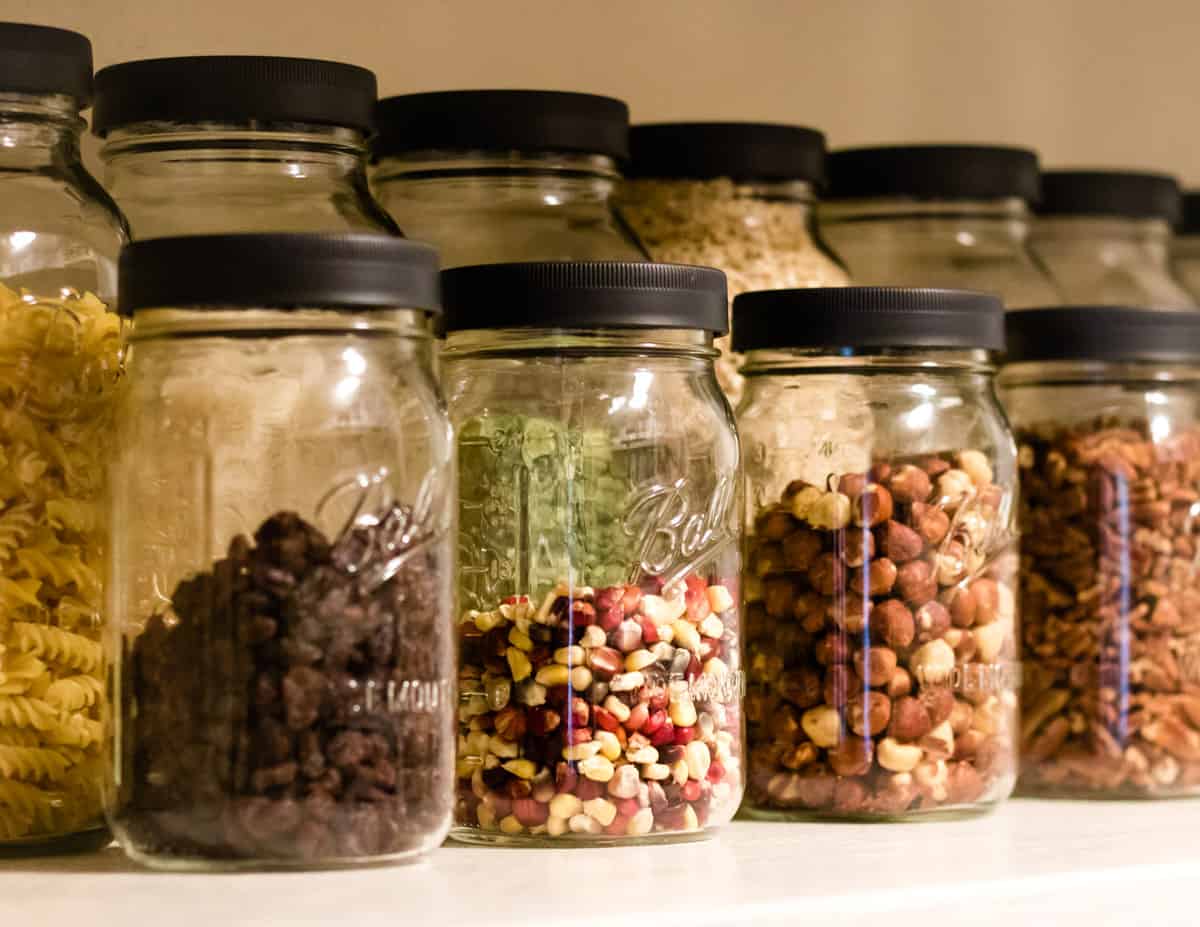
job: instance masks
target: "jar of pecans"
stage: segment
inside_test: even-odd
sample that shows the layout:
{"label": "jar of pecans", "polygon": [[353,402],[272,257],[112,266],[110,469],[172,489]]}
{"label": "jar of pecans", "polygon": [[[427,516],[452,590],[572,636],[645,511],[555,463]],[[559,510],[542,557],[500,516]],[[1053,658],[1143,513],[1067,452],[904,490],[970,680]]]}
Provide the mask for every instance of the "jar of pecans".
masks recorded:
{"label": "jar of pecans", "polygon": [[1023,537],[1021,592],[1026,676],[1022,695],[1022,792],[1080,798],[1167,796],[1200,793],[1200,479],[1200,315],[1107,307],[1065,307],[1010,315],[1008,364],[1002,374],[1002,390],[1019,441]]}
{"label": "jar of pecans", "polygon": [[1015,585],[1016,452],[994,389],[990,354],[1003,348],[1003,308],[996,297],[966,291],[874,288],[758,292],[739,296],[734,303],[734,348],[747,352],[747,395],[738,412],[746,462],[744,609],[746,617],[748,754],[747,811],[761,817],[822,816],[890,818],[984,809],[1008,796],[1014,784],[1017,689]]}
{"label": "jar of pecans", "polygon": [[467,267],[442,273],[446,312],[445,385],[458,440],[460,479],[459,546],[460,644],[456,839],[474,842],[602,844],[697,837],[728,822],[741,800],[741,679],[737,598],[740,454],[733,421],[715,380],[713,335],[726,331],[725,276],[713,269],[646,263],[542,263]]}
{"label": "jar of pecans", "polygon": [[137,861],[162,869],[308,867],[408,859],[437,847],[450,827],[453,757],[453,456],[449,424],[432,374],[425,315],[437,307],[436,255],[431,248],[387,236],[274,234],[165,238],[136,242],[121,253],[119,309],[135,321],[117,413],[109,599],[122,624],[113,636],[117,694],[115,789],[108,799],[109,817],[124,849]]}

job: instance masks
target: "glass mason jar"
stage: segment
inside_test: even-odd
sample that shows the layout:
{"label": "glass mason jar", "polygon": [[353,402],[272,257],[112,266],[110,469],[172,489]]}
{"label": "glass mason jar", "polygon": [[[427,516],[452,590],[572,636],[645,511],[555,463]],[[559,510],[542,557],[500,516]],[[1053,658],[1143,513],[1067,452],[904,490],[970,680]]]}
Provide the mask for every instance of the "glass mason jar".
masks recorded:
{"label": "glass mason jar", "polygon": [[620,176],[619,165],[628,155],[628,107],[617,99],[578,93],[505,90],[501,91],[455,91],[402,95],[381,100],[375,112],[379,132],[373,143],[373,185],[380,202],[411,236],[437,245],[444,267],[522,261],[637,261],[646,257],[611,207],[611,198]]}
{"label": "glass mason jar", "polygon": [[351,65],[314,60],[250,56],[203,56],[135,61],[104,68],[98,73],[93,132],[104,139],[105,184],[128,218],[134,238],[226,233],[375,231],[399,235],[400,231],[369,194],[366,170],[366,140],[377,88],[373,73]]}
{"label": "glass mason jar", "polygon": [[108,841],[101,812],[105,706],[102,577],[108,550],[102,505],[113,402],[120,368],[121,332],[118,316],[106,309],[116,289],[116,258],[125,236],[125,225],[111,201],[80,161],[81,110],[91,100],[92,46],[81,34],[43,27],[0,22],[0,369],[0,474],[0,849],[56,845],[99,846]]}
{"label": "glass mason jar", "polygon": [[[730,297],[752,290],[846,285],[846,274],[817,234],[814,215],[816,191],[825,182],[825,141],[822,133],[799,126],[745,123],[673,123],[634,126],[630,134],[631,164],[619,196],[619,211],[654,260],[716,267],[726,272]],[[728,339],[721,339],[717,366],[718,380],[733,406],[740,400],[743,383],[738,371],[743,359],[728,352]]]}
{"label": "glass mason jar", "polygon": [[437,305],[436,255],[430,248],[387,236],[274,234],[169,238],[135,242],[121,255],[120,308],[134,317],[126,383],[117,407],[110,605],[123,621],[111,634],[118,707],[113,789],[105,804],[124,851],[139,862],[161,869],[311,867],[409,859],[437,847],[449,828],[453,798],[453,626],[454,448],[443,401],[430,371],[430,338],[423,315]]}
{"label": "glass mason jar", "polygon": [[[752,293],[734,300],[734,349],[747,350],[747,393],[738,413],[746,463],[744,610],[749,772],[744,810],[757,817],[827,816],[887,819],[985,809],[1009,796],[1015,781],[1018,668],[1015,602],[1017,470],[1015,444],[996,396],[989,353],[1003,349],[1003,308],[997,297],[967,291],[848,288]],[[813,390],[828,398],[814,404]]]}
{"label": "glass mason jar", "polygon": [[1183,194],[1182,199],[1181,218],[1176,227],[1171,246],[1171,271],[1176,280],[1187,290],[1194,300],[1200,301],[1200,192],[1192,191]]}
{"label": "glass mason jar", "polygon": [[456,839],[470,842],[606,844],[696,838],[728,822],[741,800],[741,682],[737,612],[739,453],[732,417],[714,378],[712,337],[728,325],[724,276],[712,269],[645,263],[546,263],[463,268],[442,273],[448,338],[442,354],[447,397],[458,440],[460,483],[459,544],[460,643]]}
{"label": "glass mason jar", "polygon": [[829,154],[830,188],[818,214],[822,232],[846,264],[855,284],[969,288],[999,294],[1008,308],[1045,305],[1058,299],[1050,278],[1028,248],[1030,217],[1028,204],[1037,199],[1040,186],[1036,153],[1016,148],[939,145],[849,149]]}
{"label": "glass mason jar", "polygon": [[1200,794],[1200,577],[1197,572],[1200,502],[1200,315],[1108,307],[1064,307],[1010,315],[1008,364],[1001,375],[1002,390],[1020,445],[1023,545],[1021,580],[1025,670],[1021,787],[1023,793],[1082,798],[1171,796]]}
{"label": "glass mason jar", "polygon": [[1059,302],[1132,306],[1137,308],[1187,310],[1197,308],[1194,300],[1172,274],[1169,262],[1172,226],[1180,216],[1180,192],[1176,180],[1166,175],[1117,171],[1049,171],[1042,174],[1043,193],[1030,245],[1053,277],[1062,296]]}

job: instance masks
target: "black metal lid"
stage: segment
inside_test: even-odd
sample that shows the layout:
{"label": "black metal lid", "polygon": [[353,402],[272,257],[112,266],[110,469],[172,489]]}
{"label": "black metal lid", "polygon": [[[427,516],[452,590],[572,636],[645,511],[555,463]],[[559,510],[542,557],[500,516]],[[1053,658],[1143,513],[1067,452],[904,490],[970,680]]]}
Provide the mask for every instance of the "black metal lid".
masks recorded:
{"label": "black metal lid", "polygon": [[629,177],[703,179],[727,177],[738,181],[807,181],[819,187],[824,185],[826,178],[826,151],[824,134],[801,126],[761,123],[719,122],[637,124],[630,129],[631,161],[626,173]]}
{"label": "black metal lid", "polygon": [[628,156],[629,110],[624,102],[609,97],[573,92],[522,90],[457,90],[393,96],[379,101],[374,111],[378,134],[371,147],[375,157],[432,149],[555,152],[600,154],[624,161]]}
{"label": "black metal lid", "polygon": [[1200,359],[1200,313],[1141,309],[1116,306],[1061,306],[1015,310],[1009,313],[1007,319],[1007,363],[1035,361],[1195,361]]}
{"label": "black metal lid", "polygon": [[878,197],[902,197],[957,200],[1017,198],[1032,202],[1039,198],[1039,169],[1035,151],[1015,147],[959,145],[912,145],[846,149],[829,153],[829,199],[866,199]]}
{"label": "black metal lid", "polygon": [[740,352],[762,349],[883,349],[919,347],[1000,350],[1004,348],[1004,308],[999,296],[980,292],[951,289],[880,287],[832,287],[759,291],[738,294],[733,303],[733,350]]}
{"label": "black metal lid", "polygon": [[125,246],[120,255],[118,311],[125,315],[150,308],[340,308],[360,310],[404,308],[440,312],[437,252],[431,246],[398,238],[367,234],[273,233],[187,236],[140,240]]}
{"label": "black metal lid", "polygon": [[311,123],[370,131],[377,84],[373,72],[354,65],[313,59],[259,56],[195,56],[139,60],[103,68],[96,74],[96,98],[91,130],[101,137],[115,128],[142,122],[242,122]]}
{"label": "black metal lid", "polygon": [[728,332],[726,279],[722,271],[705,267],[644,262],[535,262],[468,266],[442,272],[444,331],[517,328],[593,329],[612,328],[662,328],[695,329],[720,334]]}
{"label": "black metal lid", "polygon": [[1042,172],[1042,197],[1036,212],[1045,216],[1068,215],[1116,216],[1132,218],[1161,218],[1173,224],[1178,220],[1181,212],[1180,191],[1177,181],[1171,176],[1157,173],[1113,170],[1054,170]]}
{"label": "black metal lid", "polygon": [[1186,191],[1182,195],[1181,217],[1176,228],[1177,235],[1195,235],[1200,234],[1200,191]]}
{"label": "black metal lid", "polygon": [[84,35],[72,31],[31,24],[0,22],[0,91],[37,94],[64,94],[75,98],[83,109],[90,101],[92,95],[93,65],[91,42]]}

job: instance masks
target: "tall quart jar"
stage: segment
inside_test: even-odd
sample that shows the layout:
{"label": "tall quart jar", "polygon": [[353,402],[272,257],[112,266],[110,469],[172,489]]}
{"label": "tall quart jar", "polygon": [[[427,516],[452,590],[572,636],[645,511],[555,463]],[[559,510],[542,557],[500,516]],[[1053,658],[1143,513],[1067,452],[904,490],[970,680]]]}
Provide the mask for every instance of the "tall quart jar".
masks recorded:
{"label": "tall quart jar", "polygon": [[0,640],[0,848],[107,843],[101,812],[105,694],[101,633],[104,620],[102,582],[108,550],[102,502],[114,396],[120,370],[121,332],[118,317],[106,308],[115,296],[117,255],[125,235],[125,226],[112,202],[80,161],[81,110],[90,103],[92,80],[92,46],[81,34],[38,26],[0,22],[0,358]]}
{"label": "tall quart jar", "polygon": [[411,236],[437,245],[445,267],[518,261],[581,260],[641,260],[646,256],[612,210],[611,198],[628,152],[628,107],[619,100],[589,94],[518,90],[465,90],[404,95],[384,99],[377,105],[373,184],[381,203]]}
{"label": "tall quart jar", "polygon": [[[167,238],[135,242],[121,255],[120,310],[134,318],[126,381],[117,409],[109,604],[121,620],[110,635],[115,655],[116,718],[115,787],[107,797],[108,818],[131,858],[158,869],[313,867],[409,859],[437,847],[449,829],[453,798],[453,681],[454,454],[443,400],[430,371],[428,327],[422,317],[437,307],[436,254],[430,248],[387,236],[272,234]],[[287,439],[267,442],[262,431],[282,431]],[[208,399],[201,411],[189,397],[197,392]]]}
{"label": "tall quart jar", "polygon": [[1022,702],[1021,792],[1076,798],[1149,797],[1200,794],[1200,579],[1196,568],[1200,537],[1200,314],[1103,307],[1062,307],[1010,315],[1007,364],[1001,376],[1002,392],[1019,441],[1023,540],[1021,576],[1025,678]]}
{"label": "tall quart jar", "polygon": [[1167,175],[1126,171],[1055,170],[1042,173],[1042,196],[1030,244],[1057,284],[1062,302],[1081,305],[1107,304],[1152,309],[1195,309],[1195,301],[1173,276],[1169,263],[1172,228],[1182,211],[1178,183]]}
{"label": "tall quart jar", "polygon": [[844,261],[855,284],[970,288],[999,294],[1008,308],[1043,305],[1056,299],[1056,289],[1027,246],[1030,229],[1029,205],[1039,196],[1038,160],[1035,152],[1016,148],[955,145],[921,145],[850,149],[832,152],[829,157],[829,190],[819,212],[821,232]]}
{"label": "tall quart jar", "polygon": [[[751,292],[734,303],[734,348],[747,352],[747,393],[738,415],[746,462],[744,610],[749,768],[745,809],[760,817],[831,816],[859,818],[899,818],[986,809],[1009,796],[1016,779],[1017,664],[1016,596],[1016,448],[994,389],[993,353],[1003,349],[1003,306],[995,296],[965,291],[876,288]],[[849,469],[829,467],[828,458],[851,459],[837,430],[795,442],[777,423],[796,418],[814,421],[873,419]]]}
{"label": "tall quart jar", "polygon": [[128,218],[134,238],[220,233],[374,231],[399,235],[395,225],[369,194],[366,171],[366,138],[371,129],[377,82],[370,71],[348,64],[306,59],[248,56],[201,56],[134,61],[104,68],[97,75],[93,132],[104,140],[105,184]]}
{"label": "tall quart jar", "polygon": [[738,597],[740,458],[732,417],[715,381],[712,338],[727,328],[725,277],[714,269],[643,263],[537,263],[461,268],[442,274],[446,310],[445,385],[459,446],[460,494],[458,796],[454,837],[469,842],[511,844],[607,844],[697,838],[730,821],[742,795]]}
{"label": "tall quart jar", "polygon": [[[816,233],[814,210],[816,197],[825,182],[825,138],[820,132],[798,126],[748,123],[671,123],[634,126],[630,134],[631,162],[618,201],[623,216],[654,260],[719,267],[727,274],[730,298],[749,290],[845,285],[848,281],[841,266]],[[723,353],[717,363],[718,381],[735,406],[741,397],[742,381],[738,372],[742,359],[729,353],[727,339],[717,342]]]}
{"label": "tall quart jar", "polygon": [[1182,195],[1181,213],[1171,245],[1171,269],[1175,278],[1189,293],[1196,300],[1200,300],[1200,191],[1189,191]]}

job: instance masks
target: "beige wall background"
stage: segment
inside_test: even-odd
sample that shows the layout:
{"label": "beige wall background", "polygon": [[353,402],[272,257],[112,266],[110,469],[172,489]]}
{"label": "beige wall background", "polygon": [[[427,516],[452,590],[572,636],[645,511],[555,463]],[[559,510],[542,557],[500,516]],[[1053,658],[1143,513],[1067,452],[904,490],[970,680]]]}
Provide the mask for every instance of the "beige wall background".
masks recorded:
{"label": "beige wall background", "polygon": [[1166,170],[1200,187],[1200,0],[756,0],[442,0],[0,0],[0,18],[71,27],[92,37],[99,66],[132,58],[201,53],[259,53],[322,57],[356,62],[377,71],[382,93],[476,87],[524,87],[581,90],[615,95],[629,101],[635,120],[706,118],[791,121],[823,129],[834,146],[893,141],[1003,142],[1036,147],[1048,166],[1126,166]]}

